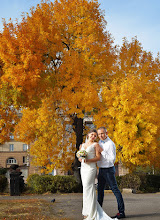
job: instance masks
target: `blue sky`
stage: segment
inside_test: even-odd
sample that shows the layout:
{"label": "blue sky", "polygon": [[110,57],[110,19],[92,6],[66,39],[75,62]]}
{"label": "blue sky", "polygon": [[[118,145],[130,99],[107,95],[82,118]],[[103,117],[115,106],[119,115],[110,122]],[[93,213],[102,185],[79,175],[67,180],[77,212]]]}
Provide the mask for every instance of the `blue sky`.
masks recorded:
{"label": "blue sky", "polygon": [[[126,37],[130,42],[133,37],[137,36],[138,40],[140,41],[142,45],[144,50],[152,52],[155,57],[159,51],[160,53],[160,1],[158,0],[99,0],[101,9],[105,10],[105,17],[107,21],[107,29],[111,33],[115,43],[121,46],[123,37]],[[2,18],[6,19],[7,22],[10,17],[14,22],[17,18],[20,20],[22,12],[29,12],[29,10],[32,6],[36,6],[41,0],[0,0],[0,31],[4,30],[3,29]]]}

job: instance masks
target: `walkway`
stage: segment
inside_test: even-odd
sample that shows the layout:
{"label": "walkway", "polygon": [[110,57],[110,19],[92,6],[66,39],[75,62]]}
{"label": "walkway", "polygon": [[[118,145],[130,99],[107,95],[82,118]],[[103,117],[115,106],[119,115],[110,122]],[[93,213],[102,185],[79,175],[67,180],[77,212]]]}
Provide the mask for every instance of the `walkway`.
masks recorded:
{"label": "walkway", "polygon": [[[125,201],[126,213],[126,220],[160,220],[160,193],[152,194],[141,194],[123,193],[124,203]],[[81,220],[82,198],[82,194],[80,193],[74,194],[70,193],[72,194],[55,194],[37,195],[33,195],[17,196],[19,197],[13,196],[4,196],[0,195],[0,200],[21,199],[29,199],[34,198],[43,199],[49,202],[53,199],[55,199],[55,202],[51,204],[53,204],[53,209],[57,216],[60,216],[59,214],[61,212],[61,217],[74,220]],[[105,193],[104,205],[103,208],[108,215],[111,216],[115,215],[117,212],[117,205],[116,200],[113,194],[111,193]]]}

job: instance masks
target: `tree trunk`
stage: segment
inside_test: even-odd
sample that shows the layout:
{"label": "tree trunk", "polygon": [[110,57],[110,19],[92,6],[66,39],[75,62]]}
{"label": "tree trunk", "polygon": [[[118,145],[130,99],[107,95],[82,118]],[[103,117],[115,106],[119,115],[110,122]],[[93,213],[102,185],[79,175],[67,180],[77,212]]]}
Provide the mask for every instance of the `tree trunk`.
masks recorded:
{"label": "tree trunk", "polygon": [[76,115],[73,119],[74,119],[73,126],[74,131],[76,135],[76,149],[77,149],[75,153],[75,157],[74,161],[72,165],[72,168],[74,172],[74,176],[76,177],[77,182],[81,184],[82,187],[82,184],[80,174],[80,168],[81,164],[78,160],[76,156],[76,153],[79,149],[80,144],[82,144],[83,140],[83,120],[82,118],[78,118]]}

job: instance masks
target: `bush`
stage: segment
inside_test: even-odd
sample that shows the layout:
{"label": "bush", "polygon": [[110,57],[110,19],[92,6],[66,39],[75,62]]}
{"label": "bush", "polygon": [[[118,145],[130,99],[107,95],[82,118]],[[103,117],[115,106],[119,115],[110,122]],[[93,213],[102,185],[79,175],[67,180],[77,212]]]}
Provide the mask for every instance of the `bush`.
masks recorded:
{"label": "bush", "polygon": [[0,175],[0,192],[4,192],[4,191],[6,188],[8,184],[7,178],[3,175]]}
{"label": "bush", "polygon": [[141,180],[141,184],[140,189],[142,192],[149,192],[147,193],[159,192],[160,190],[160,175],[140,175]]}
{"label": "bush", "polygon": [[139,189],[141,184],[141,180],[139,176],[135,174],[128,174],[124,176],[122,176],[119,187],[121,189],[125,188],[129,188],[132,189],[137,190]]}
{"label": "bush", "polygon": [[32,174],[34,175],[30,175],[27,180],[27,184],[30,190],[35,193],[40,193],[50,192],[54,193],[59,192],[67,193],[74,192],[78,192],[80,191],[80,187],[73,176],[58,176],[44,175]]}
{"label": "bush", "polygon": [[78,184],[73,176],[54,176],[54,181],[52,185],[52,192],[58,191],[61,192],[69,193],[74,192],[79,192],[79,184]]}
{"label": "bush", "polygon": [[150,193],[159,192],[160,190],[160,175],[156,175],[138,174],[128,174],[124,176],[118,176],[116,177],[117,183],[119,187],[120,191],[121,190],[124,188],[128,188],[141,192]]}
{"label": "bush", "polygon": [[5,175],[7,172],[7,168],[0,168],[0,175]]}
{"label": "bush", "polygon": [[39,184],[40,180],[40,176],[37,174],[34,174],[30,175],[27,179],[27,188],[29,188],[31,192],[36,193],[41,193],[42,189],[41,191],[41,184]]}
{"label": "bush", "polygon": [[120,187],[120,184],[122,180],[122,176],[116,176],[116,179],[118,187]]}

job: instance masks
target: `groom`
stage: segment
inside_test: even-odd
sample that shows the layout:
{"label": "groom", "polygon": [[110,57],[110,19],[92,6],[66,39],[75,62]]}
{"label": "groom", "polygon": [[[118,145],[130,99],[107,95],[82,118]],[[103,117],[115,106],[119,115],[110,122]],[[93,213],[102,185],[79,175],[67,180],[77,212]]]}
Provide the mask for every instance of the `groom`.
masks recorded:
{"label": "groom", "polygon": [[118,188],[115,176],[115,169],[114,164],[116,157],[116,148],[114,142],[108,137],[108,133],[105,127],[100,127],[98,130],[98,136],[100,140],[99,142],[101,155],[101,160],[97,162],[99,168],[98,181],[98,202],[102,207],[104,195],[104,191],[106,183],[108,184],[116,197],[117,200],[119,213],[115,214],[117,215],[113,217],[119,219],[125,218],[124,205],[124,203],[122,195]]}

